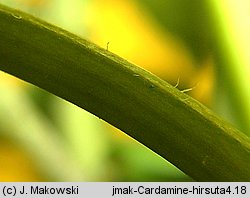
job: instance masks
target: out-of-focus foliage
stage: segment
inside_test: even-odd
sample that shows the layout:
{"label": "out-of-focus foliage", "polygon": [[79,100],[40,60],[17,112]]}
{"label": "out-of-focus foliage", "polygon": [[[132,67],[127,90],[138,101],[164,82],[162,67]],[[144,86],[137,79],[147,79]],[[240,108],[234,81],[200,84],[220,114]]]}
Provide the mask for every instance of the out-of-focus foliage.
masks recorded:
{"label": "out-of-focus foliage", "polygon": [[[229,83],[233,83],[235,79],[224,76],[227,66],[227,62],[219,58],[222,50],[228,46],[218,41],[218,30],[215,15],[209,1],[188,0],[160,0],[156,1],[144,0],[133,1],[129,0],[63,0],[2,0],[1,2],[13,7],[21,9],[88,39],[105,48],[109,41],[109,50],[149,70],[174,85],[180,78],[179,89],[194,87],[193,91],[188,93],[205,104],[212,107],[233,122],[237,123],[238,116],[243,114],[242,109],[235,114],[237,105],[232,107],[224,101],[230,100],[230,93],[225,88]],[[108,125],[81,109],[11,77],[0,72],[0,79],[1,95],[6,95],[0,99],[0,142],[5,142],[0,144],[0,169],[5,171],[3,175],[0,171],[0,181],[67,181],[71,180],[102,181],[186,181],[191,179],[161,158],[119,131]],[[215,74],[220,83],[216,87],[216,95],[220,97],[215,100],[213,95],[215,82]],[[13,106],[17,108],[17,112],[7,112]],[[30,143],[24,140],[24,135],[30,136]],[[238,104],[242,101],[238,98],[234,104]],[[238,96],[235,87],[233,96]],[[68,168],[74,166],[74,173]],[[42,165],[41,160],[49,162]],[[21,166],[11,166],[16,163]],[[61,169],[57,170],[59,164]],[[11,97],[10,101],[7,96]],[[241,39],[249,39],[245,37]]]}
{"label": "out-of-focus foliage", "polygon": [[203,61],[213,50],[213,41],[215,34],[211,19],[211,10],[209,10],[208,4],[207,0],[191,0],[193,1],[185,0],[159,0],[155,1],[147,0],[136,0],[148,10],[161,25],[164,29],[166,31],[170,32],[177,37],[183,40],[189,48],[195,57],[196,61]]}
{"label": "out-of-focus foliage", "polygon": [[38,170],[36,166],[32,161],[31,158],[33,158],[20,150],[20,148],[17,148],[17,144],[12,142],[9,140],[2,137],[1,136],[0,145],[1,143],[0,152],[0,173],[1,177],[0,180],[3,181],[8,181],[12,182],[19,181],[42,181],[46,178],[44,178],[40,175]]}

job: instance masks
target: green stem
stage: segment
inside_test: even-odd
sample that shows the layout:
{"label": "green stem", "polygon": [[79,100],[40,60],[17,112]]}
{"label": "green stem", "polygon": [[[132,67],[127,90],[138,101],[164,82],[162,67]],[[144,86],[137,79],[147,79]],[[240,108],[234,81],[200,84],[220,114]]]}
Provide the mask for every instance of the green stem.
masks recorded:
{"label": "green stem", "polygon": [[220,119],[204,106],[159,78],[117,56],[85,40],[24,13],[0,5],[0,69],[33,84],[69,101],[83,108],[122,130],[172,163],[194,179],[201,181],[250,181],[250,141],[245,135],[235,129],[229,124]]}

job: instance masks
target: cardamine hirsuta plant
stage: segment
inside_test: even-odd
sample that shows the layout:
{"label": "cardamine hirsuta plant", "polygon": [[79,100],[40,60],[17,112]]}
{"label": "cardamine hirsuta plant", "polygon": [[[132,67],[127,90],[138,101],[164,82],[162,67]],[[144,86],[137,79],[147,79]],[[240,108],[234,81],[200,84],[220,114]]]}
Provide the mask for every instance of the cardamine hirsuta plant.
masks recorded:
{"label": "cardamine hirsuta plant", "polygon": [[250,181],[250,141],[247,136],[217,116],[210,110],[186,94],[154,75],[127,61],[112,53],[108,49],[104,49],[86,40],[25,13],[0,5],[0,69],[5,72],[31,83],[88,111],[116,127],[140,142],[176,166],[185,173],[197,181]]}

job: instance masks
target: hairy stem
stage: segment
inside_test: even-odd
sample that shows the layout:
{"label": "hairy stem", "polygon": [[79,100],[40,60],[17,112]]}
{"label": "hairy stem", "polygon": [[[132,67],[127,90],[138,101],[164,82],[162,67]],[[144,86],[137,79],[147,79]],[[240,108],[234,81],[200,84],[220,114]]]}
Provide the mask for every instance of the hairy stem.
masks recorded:
{"label": "hairy stem", "polygon": [[248,138],[229,124],[223,121],[201,104],[159,78],[144,70],[115,55],[110,52],[74,35],[24,13],[0,5],[0,69],[48,91],[79,106],[101,118],[120,129],[168,160],[194,179],[201,181],[250,181],[250,143]]}

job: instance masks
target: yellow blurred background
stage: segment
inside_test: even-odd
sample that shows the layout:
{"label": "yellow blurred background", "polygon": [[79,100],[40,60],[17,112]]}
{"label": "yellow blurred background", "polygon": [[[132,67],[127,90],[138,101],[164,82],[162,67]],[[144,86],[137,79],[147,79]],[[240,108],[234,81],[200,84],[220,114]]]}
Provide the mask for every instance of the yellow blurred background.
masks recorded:
{"label": "yellow blurred background", "polygon": [[[0,71],[0,181],[191,181],[193,180],[162,158],[128,136],[101,120],[81,109],[44,91],[4,73]],[[2,0],[1,3],[25,11],[87,39],[104,48],[108,47],[110,51],[150,71],[175,86],[179,80],[178,89],[194,88],[189,94],[207,106],[216,110],[217,106],[222,107],[221,103],[216,102],[216,79],[218,79],[218,68],[213,49],[208,49],[198,58],[185,40],[171,29],[166,28],[159,18],[154,16],[144,1],[119,0]],[[221,110],[217,111],[227,119],[231,121],[234,119],[229,112],[227,105]],[[192,27],[192,21],[188,21],[191,28],[204,28],[202,19],[200,20],[201,27]],[[181,23],[179,19],[172,18],[173,23]],[[189,15],[180,9],[180,14]],[[174,1],[168,0],[170,6]]]}

